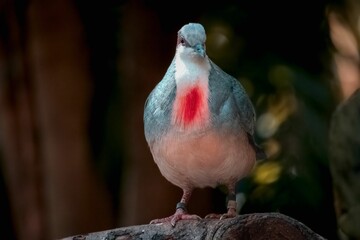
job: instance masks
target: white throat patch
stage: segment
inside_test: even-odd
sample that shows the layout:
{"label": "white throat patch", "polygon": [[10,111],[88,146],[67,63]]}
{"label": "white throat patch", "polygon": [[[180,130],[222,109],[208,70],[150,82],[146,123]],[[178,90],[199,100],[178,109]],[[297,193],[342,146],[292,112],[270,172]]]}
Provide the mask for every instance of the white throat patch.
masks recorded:
{"label": "white throat patch", "polygon": [[180,45],[177,49],[175,59],[175,75],[176,85],[179,87],[191,85],[196,84],[197,81],[204,81],[208,82],[208,79],[210,67],[208,57],[202,58],[195,53],[192,49]]}

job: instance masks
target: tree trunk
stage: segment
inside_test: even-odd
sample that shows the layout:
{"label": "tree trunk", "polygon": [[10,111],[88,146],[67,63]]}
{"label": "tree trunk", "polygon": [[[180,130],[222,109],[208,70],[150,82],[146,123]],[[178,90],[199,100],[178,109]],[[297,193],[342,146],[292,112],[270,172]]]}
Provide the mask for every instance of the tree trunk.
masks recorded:
{"label": "tree trunk", "polygon": [[84,30],[73,2],[69,1],[34,1],[29,5],[28,20],[29,57],[31,61],[32,76],[34,81],[35,101],[38,116],[41,153],[43,160],[44,194],[48,222],[49,238],[56,238],[65,233],[74,233],[82,229],[81,231],[95,231],[111,224],[112,215],[109,196],[93,166],[88,137],[88,122],[92,90],[91,78],[88,60],[88,52],[84,34]]}
{"label": "tree trunk", "polygon": [[299,240],[320,240],[324,238],[316,233],[300,222],[296,220],[279,213],[257,213],[241,215],[231,219],[220,220],[204,219],[199,221],[187,220],[179,221],[175,228],[168,224],[144,225],[133,226],[92,233],[65,238],[62,240],[95,240],[106,239],[110,240],[155,239],[162,240],[179,239],[199,239],[210,240],[219,239],[223,240],[230,239],[237,239],[248,240],[246,239],[258,240],[275,239],[280,240],[284,239]]}
{"label": "tree trunk", "polygon": [[36,138],[36,133],[32,87],[27,61],[24,29],[23,22],[21,22],[19,15],[23,13],[22,9],[16,8],[15,1],[8,1],[0,7],[1,15],[8,27],[2,29],[0,36],[0,130],[0,139],[3,158],[1,162],[8,191],[14,227],[18,239],[38,240],[45,239],[45,225],[43,202],[41,191],[42,187],[41,180],[41,164],[38,158],[38,142]]}
{"label": "tree trunk", "polygon": [[35,240],[56,238],[81,231],[93,231],[114,225],[109,196],[92,163],[88,133],[88,122],[92,90],[91,77],[88,66],[88,53],[82,24],[73,1],[32,1],[24,5],[19,4],[15,1],[8,1],[0,7],[0,17],[6,21],[0,33],[0,136],[2,156],[1,162],[8,191],[16,236],[20,240],[24,239]]}

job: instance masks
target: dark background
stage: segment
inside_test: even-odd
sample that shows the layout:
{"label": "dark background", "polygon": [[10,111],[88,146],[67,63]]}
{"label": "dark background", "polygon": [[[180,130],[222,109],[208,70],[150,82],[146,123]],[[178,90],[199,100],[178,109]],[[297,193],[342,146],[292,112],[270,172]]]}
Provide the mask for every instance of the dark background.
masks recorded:
{"label": "dark background", "polygon": [[[255,0],[206,2],[192,1],[129,0],[125,1],[29,1],[3,0],[0,4],[0,150],[1,171],[0,180],[0,234],[6,239],[41,239],[56,238],[138,224],[147,224],[150,220],[171,215],[182,192],[163,178],[153,161],[144,138],[142,116],[145,99],[157,82],[161,80],[174,55],[177,32],[187,22],[201,22],[207,31],[207,53],[212,60],[243,84],[255,106],[258,120],[256,140],[263,145],[270,157],[266,161],[260,162],[252,174],[238,185],[239,198],[243,199],[240,213],[267,212],[277,211],[299,220],[319,234],[329,239],[338,239],[334,201],[327,146],[329,124],[333,112],[340,100],[339,90],[333,70],[330,40],[325,8],[330,4],[343,4],[339,2],[301,0],[291,1],[278,0],[268,1]],[[225,211],[225,194],[223,189],[196,189],[188,210],[203,217],[208,213]]]}

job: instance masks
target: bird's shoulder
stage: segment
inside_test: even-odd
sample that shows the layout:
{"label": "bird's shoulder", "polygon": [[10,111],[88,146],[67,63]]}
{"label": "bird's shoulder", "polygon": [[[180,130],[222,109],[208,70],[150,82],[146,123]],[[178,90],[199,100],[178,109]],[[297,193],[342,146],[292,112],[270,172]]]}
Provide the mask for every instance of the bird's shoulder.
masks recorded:
{"label": "bird's shoulder", "polygon": [[145,102],[145,111],[150,108],[165,108],[167,105],[169,100],[170,102],[174,97],[176,88],[175,77],[175,65],[174,60],[173,60],[163,77],[156,85],[152,91],[150,93],[147,98]]}
{"label": "bird's shoulder", "polygon": [[[254,131],[256,118],[256,114],[255,109],[249,97],[241,83],[235,78],[224,71],[214,63],[210,61],[211,66],[211,70],[209,80],[213,86],[213,91],[219,94],[215,97],[220,100],[223,96],[222,105],[234,103],[226,108],[236,109],[235,110],[240,117],[238,122],[246,132],[248,136],[249,142],[253,147],[256,153],[256,157],[258,160],[262,159],[266,159],[266,155],[263,149],[255,142],[254,135]],[[222,89],[218,92],[217,89]],[[219,108],[225,108],[220,106]]]}
{"label": "bird's shoulder", "polygon": [[144,105],[144,111],[143,118],[144,124],[145,136],[148,142],[149,142],[166,132],[169,126],[172,106],[175,97],[176,87],[174,72],[175,71],[174,60],[168,68],[163,78],[161,79],[150,93],[147,98]]}
{"label": "bird's shoulder", "polygon": [[211,67],[211,71],[209,75],[209,83],[211,87],[210,91],[212,91],[214,98],[218,99],[219,109],[222,108],[221,104],[228,104],[228,102],[234,103],[232,109],[234,109],[240,117],[241,121],[241,124],[245,130],[247,132],[252,135],[254,132],[254,127],[256,116],[255,110],[253,105],[247,93],[241,83],[234,77],[224,71],[218,66],[210,60]]}

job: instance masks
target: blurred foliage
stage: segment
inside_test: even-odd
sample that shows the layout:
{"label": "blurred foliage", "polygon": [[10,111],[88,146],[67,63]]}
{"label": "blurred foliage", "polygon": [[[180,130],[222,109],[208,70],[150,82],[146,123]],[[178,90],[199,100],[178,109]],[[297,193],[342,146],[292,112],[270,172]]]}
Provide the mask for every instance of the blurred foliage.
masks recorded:
{"label": "blurred foliage", "polygon": [[360,239],[360,231],[359,227],[360,221],[360,183],[359,179],[360,159],[360,140],[359,135],[353,133],[359,133],[360,127],[359,123],[360,115],[360,91],[359,89],[352,94],[350,98],[343,102],[334,112],[331,124],[329,138],[330,167],[333,178],[335,197],[336,195],[335,202],[337,206],[338,222],[342,232],[350,239]]}

